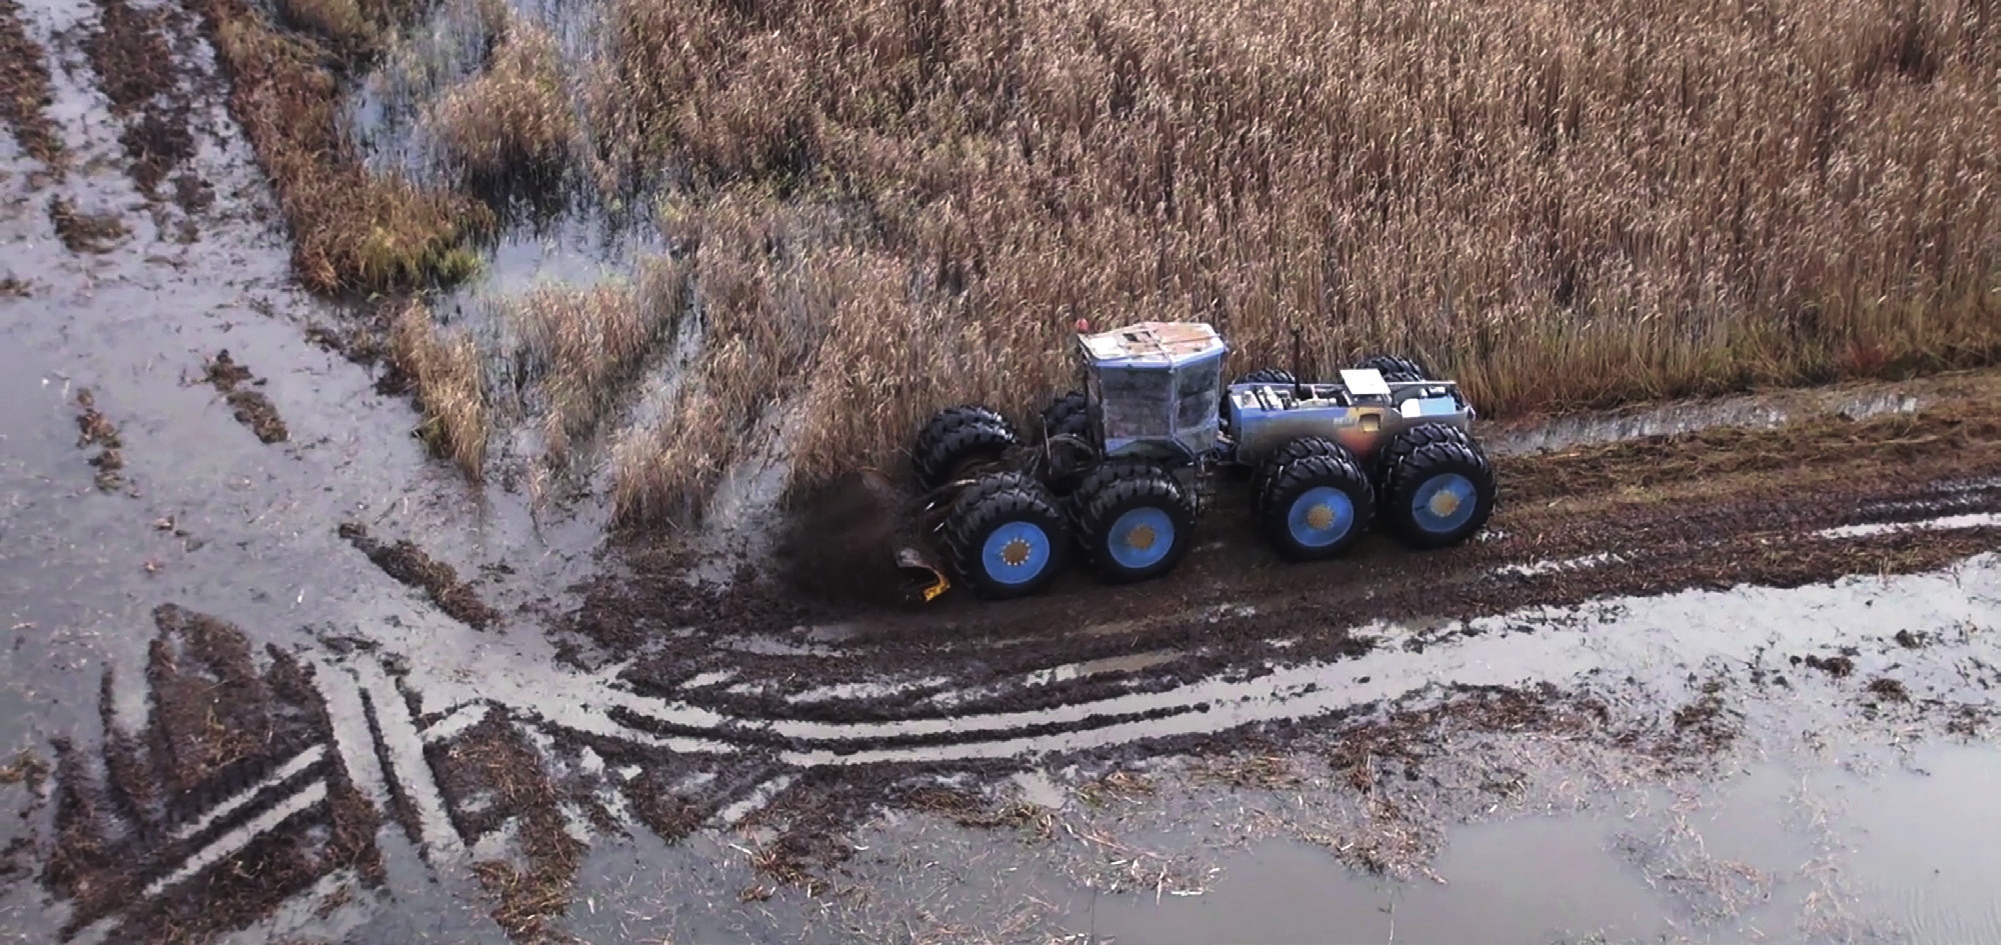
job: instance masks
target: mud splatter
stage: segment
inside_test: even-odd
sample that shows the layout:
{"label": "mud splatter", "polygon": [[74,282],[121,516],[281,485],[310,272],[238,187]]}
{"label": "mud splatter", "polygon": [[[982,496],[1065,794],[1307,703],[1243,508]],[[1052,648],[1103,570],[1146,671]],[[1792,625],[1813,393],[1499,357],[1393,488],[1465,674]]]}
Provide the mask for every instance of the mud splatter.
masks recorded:
{"label": "mud splatter", "polygon": [[289,437],[288,428],[272,401],[259,388],[267,383],[265,379],[256,377],[250,370],[234,361],[225,348],[206,363],[204,377],[216,390],[224,394],[236,420],[253,431],[260,441],[269,444],[287,441]]}
{"label": "mud splatter", "polygon": [[424,590],[438,607],[452,617],[476,629],[484,629],[499,620],[500,614],[481,600],[474,589],[460,578],[452,566],[435,560],[407,538],[391,544],[384,544],[370,536],[365,526],[354,521],[339,525],[338,533],[393,578],[406,585]]}
{"label": "mud splatter", "polygon": [[48,117],[47,110],[54,101],[45,51],[27,36],[21,18],[21,8],[17,0],[0,0],[0,120],[6,120],[22,150],[60,177],[67,161],[56,124]]}
{"label": "mud splatter", "polygon": [[30,282],[19,278],[9,277],[0,280],[0,297],[11,298],[27,298],[32,294]]}
{"label": "mud splatter", "polygon": [[116,214],[96,214],[80,211],[65,196],[52,195],[47,205],[49,217],[60,239],[71,252],[97,254],[109,252],[131,232]]}

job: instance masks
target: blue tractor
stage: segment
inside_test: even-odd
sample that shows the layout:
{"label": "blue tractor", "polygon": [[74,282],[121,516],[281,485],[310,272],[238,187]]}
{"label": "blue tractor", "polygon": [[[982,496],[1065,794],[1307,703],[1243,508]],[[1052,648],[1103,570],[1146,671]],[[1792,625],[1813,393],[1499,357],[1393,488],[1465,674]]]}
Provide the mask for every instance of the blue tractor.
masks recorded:
{"label": "blue tractor", "polygon": [[[1079,555],[1108,583],[1156,579],[1176,569],[1194,544],[1198,520],[1216,495],[1219,471],[1233,470],[1250,483],[1249,504],[1258,529],[1279,555],[1294,561],[1321,561],[1341,555],[1374,526],[1417,548],[1437,548],[1465,542],[1489,521],[1496,499],[1495,471],[1470,431],[1476,414],[1453,382],[1434,378],[1407,358],[1375,357],[1340,373],[1339,383],[1304,383],[1285,371],[1265,368],[1224,384],[1227,345],[1208,324],[1148,322],[1078,337],[1084,387],[1054,399],[1030,437],[991,408],[966,403],[938,411],[918,433],[910,453],[916,492],[897,559],[917,600],[934,600],[957,578],[988,599],[1020,598],[1041,592]],[[875,473],[877,488],[896,491]]]}

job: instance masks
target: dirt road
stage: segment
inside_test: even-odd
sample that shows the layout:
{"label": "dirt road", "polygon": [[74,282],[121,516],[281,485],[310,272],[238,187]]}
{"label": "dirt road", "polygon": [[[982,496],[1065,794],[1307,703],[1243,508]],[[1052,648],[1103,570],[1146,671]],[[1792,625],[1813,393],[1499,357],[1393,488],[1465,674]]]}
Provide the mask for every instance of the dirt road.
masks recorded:
{"label": "dirt road", "polygon": [[[295,291],[265,185],[223,109],[207,51],[177,7],[76,1],[7,8],[6,49],[40,48],[47,75],[5,74],[53,102],[22,145],[0,138],[0,296],[0,594],[9,635],[0,704],[0,797],[24,814],[0,827],[0,941],[1083,941],[1104,918],[1146,942],[1172,939],[1140,905],[1209,888],[1215,847],[1275,836],[1306,845],[1354,927],[1376,938],[1378,892],[1355,877],[1488,876],[1510,901],[1534,901],[1517,869],[1447,849],[1452,823],[1546,811],[1615,810],[1650,791],[1674,794],[1647,814],[1658,836],[1589,834],[1594,857],[1546,884],[1611,872],[1655,885],[1593,892],[1575,920],[1615,927],[1630,894],[1649,898],[1640,938],[1700,921],[1725,940],[1764,920],[1736,902],[1755,891],[1794,910],[1799,941],[1848,940],[1904,903],[1897,888],[1833,896],[1824,877],[1841,838],[1813,815],[1770,846],[1813,868],[1736,870],[1686,825],[1686,798],[1716,796],[1731,769],[1799,754],[1847,764],[1914,741],[1986,743],[2001,609],[2001,373],[1788,394],[1481,433],[1503,462],[1502,510],[1479,542],[1421,556],[1375,541],[1326,566],[1284,566],[1243,532],[1230,490],[1175,580],[1115,590],[1076,576],[1045,597],[1002,606],[955,599],[914,614],[811,601],[726,555],[606,546],[598,499],[540,506],[505,482],[474,492],[422,452],[407,401],[377,394],[370,371],[313,342],[343,316]],[[1979,887],[1914,908],[1908,927],[1985,933]],[[182,83],[141,71],[108,82],[93,63],[166,48],[185,66]],[[1293,936],[1254,900],[1226,911],[1245,938]],[[1762,767],[1739,823],[1760,821],[1792,769]],[[1981,761],[1947,762],[1960,796],[1981,796],[2000,777]],[[1663,440],[1623,437],[1707,421],[1738,423]],[[1551,932],[1521,911],[1507,916],[1526,938]],[[1483,935],[1477,917],[1432,935]],[[738,580],[695,587],[690,572]]]}

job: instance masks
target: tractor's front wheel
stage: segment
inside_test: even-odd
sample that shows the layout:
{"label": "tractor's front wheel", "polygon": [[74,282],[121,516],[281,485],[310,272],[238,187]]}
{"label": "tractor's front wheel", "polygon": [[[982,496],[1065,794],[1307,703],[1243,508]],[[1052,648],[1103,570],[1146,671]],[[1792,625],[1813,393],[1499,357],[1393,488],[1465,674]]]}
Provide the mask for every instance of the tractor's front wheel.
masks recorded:
{"label": "tractor's front wheel", "polygon": [[1381,487],[1387,524],[1406,544],[1419,549],[1434,549],[1462,543],[1485,526],[1495,507],[1498,481],[1490,461],[1468,432],[1459,427],[1432,423],[1408,428],[1385,445],[1381,457]]}
{"label": "tractor's front wheel", "polygon": [[1021,473],[999,473],[981,477],[965,489],[954,504],[944,530],[955,570],[984,598],[999,600],[1027,597],[1046,589],[1066,564],[1071,539],[1068,522],[1054,496],[1037,479]]}
{"label": "tractor's front wheel", "polygon": [[1319,438],[1302,438],[1275,455],[1264,478],[1263,494],[1257,513],[1268,540],[1283,557],[1296,562],[1320,561],[1340,556],[1363,536],[1375,515],[1376,503],[1373,487],[1353,453],[1339,443]]}
{"label": "tractor's front wheel", "polygon": [[1106,466],[1109,475],[1090,475],[1074,497],[1079,534],[1101,578],[1108,583],[1131,583],[1161,577],[1176,568],[1192,547],[1197,519],[1195,504],[1179,482],[1165,470],[1140,464]]}
{"label": "tractor's front wheel", "polygon": [[912,467],[920,491],[929,492],[951,482],[965,469],[973,463],[998,459],[1021,442],[1019,434],[1004,416],[986,407],[970,403],[945,408],[932,416],[916,437],[911,451]]}

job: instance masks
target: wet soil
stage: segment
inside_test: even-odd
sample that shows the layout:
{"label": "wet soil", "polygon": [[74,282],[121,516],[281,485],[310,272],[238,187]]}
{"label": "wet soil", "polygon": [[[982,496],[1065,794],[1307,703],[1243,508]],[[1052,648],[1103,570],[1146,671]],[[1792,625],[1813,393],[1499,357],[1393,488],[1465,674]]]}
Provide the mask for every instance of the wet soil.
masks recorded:
{"label": "wet soil", "polygon": [[484,629],[500,619],[499,613],[483,601],[473,587],[460,579],[456,570],[450,565],[434,559],[412,541],[402,538],[392,544],[385,544],[371,537],[366,526],[356,522],[344,522],[338,528],[339,534],[387,574],[408,586],[424,590],[442,611],[476,629]]}
{"label": "wet soil", "polygon": [[[427,753],[460,835],[475,845],[504,826],[512,826],[520,861],[505,857],[481,857],[473,863],[474,874],[493,901],[491,915],[513,940],[524,944],[574,940],[559,934],[552,922],[569,909],[573,884],[588,845],[570,833],[562,807],[565,797],[548,772],[544,760],[503,712],[493,712],[453,743],[428,746]],[[600,809],[597,821],[606,822]]]}
{"label": "wet soil", "polygon": [[204,378],[218,391],[224,395],[236,419],[254,432],[261,441],[267,444],[283,442],[289,438],[289,431],[276,407],[260,389],[267,382],[233,360],[227,349],[217,353],[205,366]]}
{"label": "wet soil", "polygon": [[22,11],[18,0],[0,0],[0,120],[8,125],[23,151],[50,169],[59,172],[64,162],[64,151],[57,128],[46,112],[53,103],[45,50],[28,38],[22,23]]}

